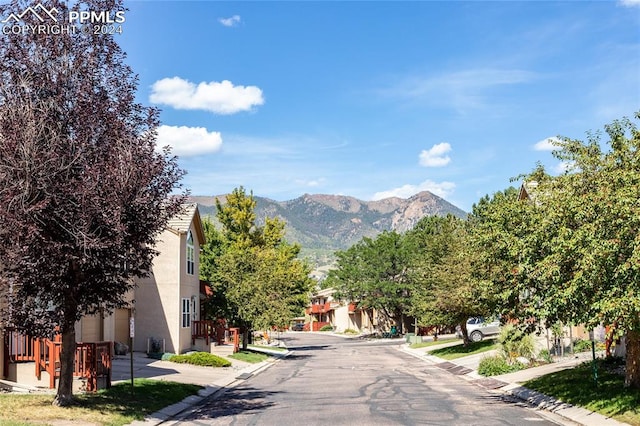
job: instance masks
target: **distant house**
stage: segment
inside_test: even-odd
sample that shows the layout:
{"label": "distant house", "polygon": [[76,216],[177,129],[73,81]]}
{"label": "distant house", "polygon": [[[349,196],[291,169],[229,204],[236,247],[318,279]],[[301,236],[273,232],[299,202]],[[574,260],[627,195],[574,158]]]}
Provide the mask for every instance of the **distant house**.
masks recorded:
{"label": "distant house", "polygon": [[370,308],[360,308],[357,303],[351,302],[344,302],[334,299],[335,290],[331,288],[321,290],[311,295],[310,299],[310,303],[306,310],[307,319],[306,330],[317,331],[325,325],[330,325],[338,332],[343,332],[346,330],[352,330],[358,332],[374,332],[377,324],[375,318],[374,310]]}

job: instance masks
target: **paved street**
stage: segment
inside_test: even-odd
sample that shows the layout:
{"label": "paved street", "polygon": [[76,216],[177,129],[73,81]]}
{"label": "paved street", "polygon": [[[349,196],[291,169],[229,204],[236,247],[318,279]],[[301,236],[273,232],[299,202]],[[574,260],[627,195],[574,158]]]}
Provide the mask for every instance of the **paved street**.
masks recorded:
{"label": "paved street", "polygon": [[292,354],[258,375],[246,380],[198,406],[183,413],[174,424],[193,425],[461,425],[547,425],[556,424],[536,411],[504,398],[500,393],[483,388],[398,350],[399,341],[352,340],[324,334],[288,333],[284,339]]}

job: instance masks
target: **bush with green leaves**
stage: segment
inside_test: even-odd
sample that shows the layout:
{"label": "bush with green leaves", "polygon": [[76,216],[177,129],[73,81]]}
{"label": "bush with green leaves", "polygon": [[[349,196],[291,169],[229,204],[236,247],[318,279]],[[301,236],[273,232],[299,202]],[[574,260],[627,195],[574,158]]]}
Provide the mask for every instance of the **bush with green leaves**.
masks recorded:
{"label": "bush with green leaves", "polygon": [[478,374],[485,376],[492,376],[510,373],[521,370],[525,367],[521,362],[510,362],[502,356],[498,355],[494,356],[486,357],[480,361],[478,369]]}
{"label": "bush with green leaves", "polygon": [[590,351],[592,348],[592,342],[589,340],[580,339],[576,339],[573,344],[573,348],[574,352],[583,352]]}
{"label": "bush with green leaves", "polygon": [[172,362],[189,364],[202,366],[221,367],[226,367],[231,366],[231,362],[223,358],[216,355],[204,352],[196,352],[188,354],[176,355],[173,356],[168,359]]}
{"label": "bush with green leaves", "polygon": [[356,335],[354,334],[359,334],[359,332],[353,329],[345,329],[344,332],[344,334],[351,334]]}
{"label": "bush with green leaves", "polygon": [[498,342],[500,343],[502,352],[507,361],[512,361],[520,357],[529,359],[533,359],[535,354],[535,343],[533,335],[526,333],[521,329],[511,324],[506,324],[502,329],[498,337]]}
{"label": "bush with green leaves", "polygon": [[333,331],[333,326],[332,326],[328,324],[323,326],[322,326],[319,331]]}
{"label": "bush with green leaves", "polygon": [[549,350],[545,349],[543,349],[539,351],[537,358],[537,360],[539,360],[546,363],[552,363],[553,359]]}

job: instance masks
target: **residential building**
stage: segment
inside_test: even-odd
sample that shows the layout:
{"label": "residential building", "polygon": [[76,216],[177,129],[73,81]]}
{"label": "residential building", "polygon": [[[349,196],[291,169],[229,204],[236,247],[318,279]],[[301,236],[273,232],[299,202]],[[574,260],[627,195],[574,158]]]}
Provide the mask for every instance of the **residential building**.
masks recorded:
{"label": "residential building", "polygon": [[[201,283],[199,279],[200,246],[206,241],[197,204],[186,204],[182,213],[169,221],[165,230],[159,235],[155,248],[158,252],[148,276],[136,281],[136,287],[126,295],[130,307],[117,310],[110,315],[98,314],[84,317],[76,325],[76,341],[81,342],[95,342],[108,341],[121,342],[129,346],[131,330],[133,333],[133,347],[134,351],[183,353],[192,349],[194,342],[192,335],[192,324],[200,318]],[[17,368],[8,368],[9,363],[21,349],[4,337],[0,329],[0,342],[5,342],[0,351],[0,378],[7,378],[13,381],[19,381]]]}
{"label": "residential building", "polygon": [[308,321],[305,327],[306,330],[317,331],[321,329],[324,325],[330,325],[338,332],[343,332],[346,330],[352,330],[361,333],[371,333],[375,331],[377,324],[374,310],[370,308],[364,308],[358,307],[357,303],[336,300],[333,296],[336,291],[332,288],[317,291],[310,296],[310,304],[306,311]]}

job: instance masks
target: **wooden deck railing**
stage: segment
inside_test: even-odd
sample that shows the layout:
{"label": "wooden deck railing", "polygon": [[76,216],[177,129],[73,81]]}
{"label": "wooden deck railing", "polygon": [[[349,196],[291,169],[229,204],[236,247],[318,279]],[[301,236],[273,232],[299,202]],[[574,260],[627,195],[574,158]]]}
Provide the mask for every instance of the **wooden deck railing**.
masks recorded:
{"label": "wooden deck railing", "polygon": [[104,379],[106,388],[111,388],[111,382],[113,342],[108,341],[106,342],[93,342],[89,343],[83,342],[77,343],[74,370],[74,376],[87,379],[87,391],[94,392],[98,390],[98,379]]}
{"label": "wooden deck railing", "polygon": [[[53,339],[35,338],[23,335],[13,330],[5,330],[5,362],[35,362],[35,375],[40,381],[43,370],[49,374],[49,388],[55,388],[55,380],[60,377],[60,367],[61,337],[58,333]],[[105,384],[108,389],[111,385],[113,342],[78,342],[76,346],[74,369],[74,376],[83,378],[87,380],[87,391],[96,391],[98,387],[98,379],[105,378]]]}
{"label": "wooden deck railing", "polygon": [[7,329],[5,332],[5,349],[9,362],[28,361],[35,361],[35,343],[37,339],[23,335],[12,330]]}
{"label": "wooden deck railing", "polygon": [[192,344],[195,344],[195,339],[200,338],[205,339],[207,345],[209,345],[211,340],[216,340],[216,322],[211,320],[193,320],[192,323]]}

